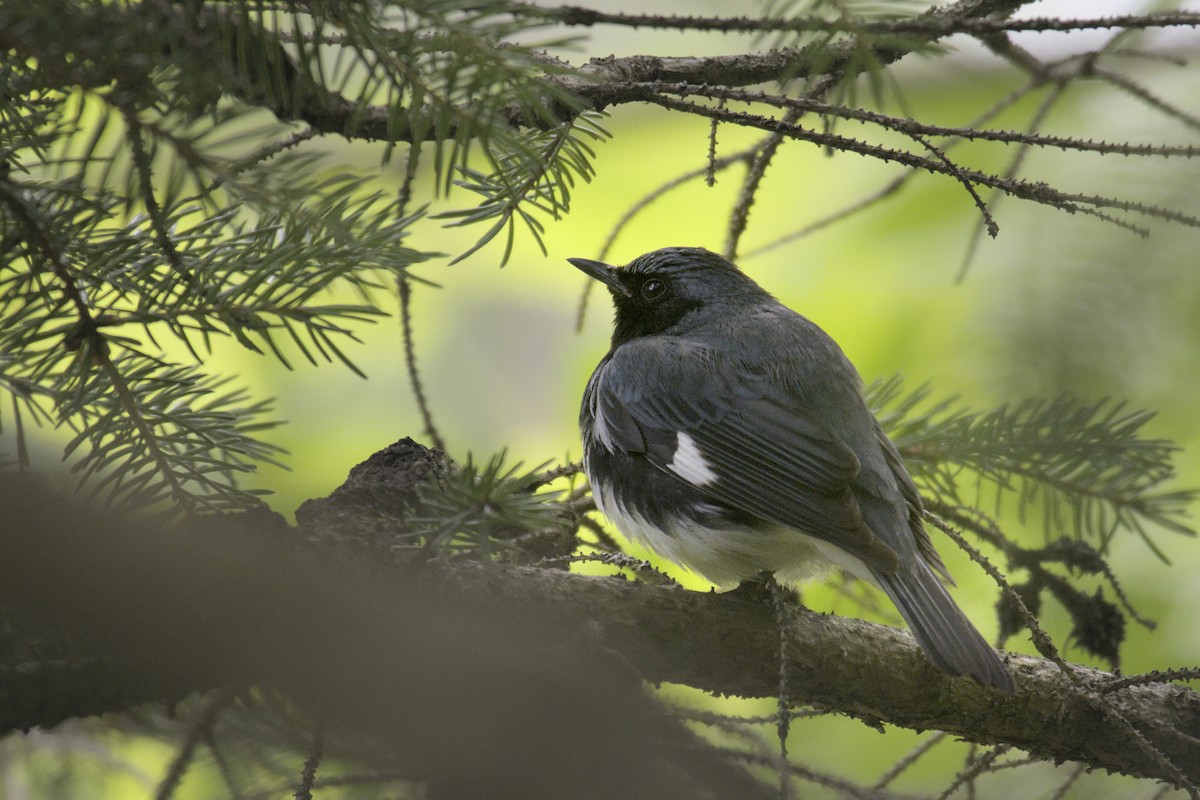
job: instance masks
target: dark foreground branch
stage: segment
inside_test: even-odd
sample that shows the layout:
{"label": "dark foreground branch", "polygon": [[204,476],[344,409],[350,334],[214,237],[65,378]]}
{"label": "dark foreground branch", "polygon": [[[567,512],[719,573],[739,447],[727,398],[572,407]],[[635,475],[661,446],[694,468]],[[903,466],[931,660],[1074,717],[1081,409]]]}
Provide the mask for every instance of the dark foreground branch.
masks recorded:
{"label": "dark foreground branch", "polygon": [[[907,632],[867,622],[797,609],[789,634],[789,687],[793,702],[819,706],[859,718],[870,724],[887,723],[916,730],[937,729],[980,744],[1008,744],[1050,761],[1071,760],[1118,773],[1178,782],[1172,770],[1139,745],[1134,730],[1144,736],[1188,782],[1200,782],[1200,694],[1181,686],[1157,683],[1138,686],[1138,692],[1105,691],[1114,675],[1078,666],[1071,678],[1046,659],[1008,655],[1020,691],[1008,697],[961,678],[949,678],[933,668]],[[492,572],[480,576],[499,594],[525,603],[539,599],[584,613],[602,634],[603,641],[633,663],[649,681],[682,683],[722,695],[759,697],[776,695],[779,686],[776,623],[767,606],[725,596],[560,573],[543,573],[522,579],[521,572]]]}
{"label": "dark foreground branch", "polygon": [[[754,797],[758,784],[706,750],[641,692],[639,680],[680,682],[721,694],[774,697],[778,689],[778,631],[768,607],[755,601],[541,569],[472,564],[421,572],[338,557],[282,531],[225,522],[181,531],[151,531],[73,511],[12,486],[0,486],[6,531],[0,539],[0,601],[15,620],[72,644],[72,667],[0,664],[4,730],[52,725],[68,717],[128,708],[136,701],[171,700],[196,689],[266,684],[284,692],[312,716],[463,797],[489,786],[493,796],[696,797],[703,786],[719,797]],[[793,616],[789,688],[795,702],[812,704],[878,723],[947,731],[974,742],[1011,744],[1039,757],[1181,784],[1200,782],[1200,695],[1184,687],[1157,683],[1104,689],[1111,676],[1081,668],[1073,680],[1040,658],[1011,658],[1020,689],[1010,697],[935,672],[906,633],[870,623],[799,611]]]}
{"label": "dark foreground branch", "polygon": [[[18,655],[16,662],[0,663],[0,727],[7,733],[155,701],[173,702],[197,690],[268,687],[323,727],[328,751],[430,783],[432,798],[531,798],[757,798],[769,796],[763,785],[728,760],[714,759],[698,738],[654,703],[636,674],[573,618],[542,601],[521,608],[487,596],[474,568],[461,579],[379,567],[312,545],[264,520],[213,520],[184,529],[159,530],[70,508],[10,484],[0,486],[4,519],[0,547],[0,657]],[[37,660],[40,653],[68,647],[66,658]],[[510,580],[536,579],[536,573],[512,573]]]}

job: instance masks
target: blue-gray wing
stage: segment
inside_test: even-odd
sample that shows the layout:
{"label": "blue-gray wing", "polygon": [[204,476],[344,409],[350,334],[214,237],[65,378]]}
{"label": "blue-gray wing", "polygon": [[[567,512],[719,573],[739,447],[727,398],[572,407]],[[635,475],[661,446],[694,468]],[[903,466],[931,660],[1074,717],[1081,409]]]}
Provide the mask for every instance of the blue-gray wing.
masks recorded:
{"label": "blue-gray wing", "polygon": [[611,449],[643,454],[657,468],[691,484],[716,502],[769,522],[792,528],[828,542],[856,557],[873,571],[895,572],[899,562],[895,550],[874,533],[865,520],[853,487],[862,467],[854,451],[797,398],[769,380],[727,362],[728,356],[680,340],[642,339],[621,346],[600,366],[589,388],[597,438]]}

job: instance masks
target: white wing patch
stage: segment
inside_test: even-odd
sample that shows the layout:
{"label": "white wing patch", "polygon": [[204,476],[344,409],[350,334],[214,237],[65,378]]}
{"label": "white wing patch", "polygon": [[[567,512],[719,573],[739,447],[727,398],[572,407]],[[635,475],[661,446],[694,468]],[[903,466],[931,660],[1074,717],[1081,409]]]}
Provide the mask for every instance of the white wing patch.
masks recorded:
{"label": "white wing patch", "polygon": [[678,431],[676,448],[671,460],[666,466],[672,471],[693,485],[698,486],[709,485],[717,480],[718,476],[705,459],[692,437],[683,431]]}

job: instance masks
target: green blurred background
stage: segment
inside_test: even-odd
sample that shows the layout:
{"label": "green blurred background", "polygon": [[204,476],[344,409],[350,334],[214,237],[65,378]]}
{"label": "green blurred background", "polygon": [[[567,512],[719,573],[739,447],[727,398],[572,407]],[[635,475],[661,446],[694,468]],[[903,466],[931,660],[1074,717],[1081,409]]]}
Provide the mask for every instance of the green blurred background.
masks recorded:
{"label": "green blurred background", "polygon": [[[753,208],[739,263],[756,280],[834,335],[868,381],[901,372],[910,388],[929,381],[936,397],[959,395],[971,408],[986,409],[1011,400],[1069,392],[1088,400],[1109,396],[1160,412],[1147,432],[1179,443],[1180,486],[1200,485],[1196,448],[1200,427],[1196,392],[1200,370],[1200,233],[1153,221],[1149,240],[1097,220],[1004,198],[995,209],[1001,232],[995,241],[985,236],[964,274],[962,264],[980,217],[963,188],[948,178],[920,175],[889,200],[795,242],[759,253],[760,248],[880,189],[900,172],[860,157],[794,144],[782,148]],[[569,216],[548,226],[545,255],[524,235],[507,267],[499,268],[499,241],[453,267],[440,258],[414,270],[442,288],[415,285],[413,307],[417,356],[434,417],[453,458],[505,449],[525,463],[579,458],[576,418],[582,386],[606,348],[612,307],[602,292],[591,296],[582,332],[574,326],[585,279],[564,261],[569,256],[596,257],[613,226],[631,205],[674,176],[704,163],[708,124],[659,110],[621,107],[606,123],[614,138],[597,146],[596,179],[576,188]],[[230,347],[220,355],[229,369],[278,399],[278,415],[290,422],[274,437],[291,451],[290,472],[264,467],[253,482],[276,492],[271,504],[283,513],[334,488],[353,465],[402,435],[421,439],[422,424],[405,372],[398,324],[391,320],[362,329],[363,346],[352,354],[369,378],[365,381],[337,366],[282,368],[273,361]],[[1135,537],[1117,537],[1113,563],[1143,609],[1163,624],[1152,636],[1135,631],[1126,652],[1126,670],[1195,662],[1200,645],[1187,600],[1200,600],[1200,545],[1165,531],[1155,539],[1175,564],[1168,569]],[[1033,151],[1023,174],[1069,191],[1130,196],[1170,208],[1194,211],[1200,169],[1194,164]],[[687,244],[721,250],[742,171],[735,167],[709,189],[697,180],[666,195],[623,230],[608,258],[620,264],[657,247]],[[961,125],[1013,87],[982,56],[950,71],[921,61],[900,70],[904,100],[919,120]],[[1067,96],[1046,127],[1053,132],[1156,142],[1182,140],[1186,131],[1112,91]],[[427,222],[408,244],[453,255],[466,249],[480,232]],[[1192,75],[1164,71],[1153,79],[1182,100],[1199,95]],[[968,605],[974,586],[989,605],[992,593],[965,560],[955,571]],[[984,168],[1003,169],[1007,157],[996,148],[954,156]],[[1041,95],[1019,104],[992,127],[1022,127]],[[733,152],[757,136],[724,126],[719,132],[720,152]],[[350,146],[338,157],[372,162],[378,150]],[[470,203],[461,193],[439,202],[434,209]],[[1025,534],[1034,543],[1043,533],[1032,525]],[[396,181],[384,165],[381,181]]]}
{"label": "green blurred background", "polygon": [[[1029,396],[1070,392],[1090,400],[1110,395],[1159,412],[1148,432],[1179,443],[1179,486],[1200,486],[1200,232],[1155,222],[1149,240],[1096,220],[1004,198],[995,209],[1001,236],[983,241],[964,275],[961,262],[981,217],[960,185],[948,178],[920,175],[889,200],[783,247],[760,248],[880,189],[900,172],[867,159],[792,142],[781,150],[753,208],[738,263],[777,297],[826,328],[869,380],[902,372],[910,387],[929,381],[937,398],[957,394],[977,410]],[[523,235],[508,266],[499,269],[499,241],[452,267],[444,257],[416,267],[415,274],[442,287],[415,286],[413,304],[417,356],[434,418],[455,460],[505,449],[525,463],[579,459],[576,413],[584,382],[607,347],[611,308],[607,297],[593,293],[582,331],[574,329],[584,278],[564,258],[596,256],[613,226],[633,203],[674,176],[704,164],[710,128],[704,122],[654,108],[622,107],[605,122],[613,140],[596,145],[596,179],[576,187],[569,216],[548,224],[545,255]],[[331,492],[357,462],[404,435],[422,440],[423,425],[407,380],[398,323],[392,319],[359,330],[363,345],[349,352],[368,380],[336,365],[296,363],[293,371],[227,343],[216,354],[221,369],[277,400],[277,416],[288,422],[270,437],[290,451],[287,471],[266,466],[252,478],[253,485],[272,490],[271,506],[289,516],[301,501]],[[1131,625],[1123,654],[1125,672],[1200,663],[1200,637],[1193,610],[1200,606],[1200,542],[1161,531],[1155,539],[1173,564],[1162,564],[1136,536],[1118,536],[1110,560],[1140,613],[1160,623],[1154,632]],[[1030,153],[1023,174],[1067,191],[1124,196],[1193,214],[1200,210],[1200,163],[1090,156],[1039,150]],[[953,61],[910,59],[895,69],[904,102],[916,119],[946,125],[965,124],[1020,83],[993,58],[961,52]],[[724,247],[728,216],[743,175],[741,167],[719,175],[715,188],[696,181],[666,195],[625,229],[608,256],[616,264],[665,245]],[[1048,132],[1099,139],[1174,143],[1196,133],[1112,89],[1086,83],[1068,93],[1045,127]],[[796,755],[815,742],[846,769],[857,763],[889,764],[914,744],[914,733],[862,739],[861,725],[825,718],[797,725]],[[587,54],[692,54],[735,51],[739,40],[648,32],[632,37],[599,31]],[[990,638],[996,632],[990,608],[996,593],[986,578],[943,538],[937,542],[960,586],[955,595]],[[393,191],[401,164],[379,164],[383,148],[326,141],[315,144],[336,160],[379,171],[381,186]],[[1156,93],[1185,105],[1200,95],[1196,73],[1150,63],[1139,68]],[[468,249],[482,230],[449,228],[427,219],[405,245],[454,255]],[[1002,171],[1008,159],[999,147],[967,146],[951,152],[962,163]],[[811,608],[857,613],[837,590],[816,584],[803,594]],[[1024,127],[1042,95],[1020,102],[990,127]],[[906,787],[945,786],[944,761],[917,768]],[[734,152],[759,136],[722,126],[718,154]],[[1069,634],[1067,618],[1051,602],[1042,621],[1061,646]],[[434,202],[434,211],[470,205],[471,197],[462,192]],[[58,456],[49,433],[36,467],[51,470]],[[1124,796],[1129,784],[1115,781],[1093,796]],[[775,701],[745,702],[746,713],[772,713]],[[431,196],[433,176],[419,177],[416,197]],[[1023,533],[1034,544],[1043,532],[1031,523]],[[859,126],[843,122],[840,133],[861,137]],[[678,687],[667,696],[696,699],[692,691]],[[1028,796],[1038,796],[1037,780],[1027,780]]]}

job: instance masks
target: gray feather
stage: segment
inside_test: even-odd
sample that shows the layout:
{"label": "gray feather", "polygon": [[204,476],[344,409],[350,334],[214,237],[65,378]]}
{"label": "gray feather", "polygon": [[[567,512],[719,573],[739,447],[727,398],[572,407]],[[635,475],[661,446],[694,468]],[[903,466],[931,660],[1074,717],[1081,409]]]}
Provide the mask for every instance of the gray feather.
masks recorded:
{"label": "gray feather", "polygon": [[970,676],[982,683],[1011,694],[1016,690],[1014,680],[994,649],[989,645],[950,597],[936,575],[923,561],[916,561],[911,568],[893,573],[875,575],[881,586],[895,604],[921,646],[937,667],[950,674]]}

